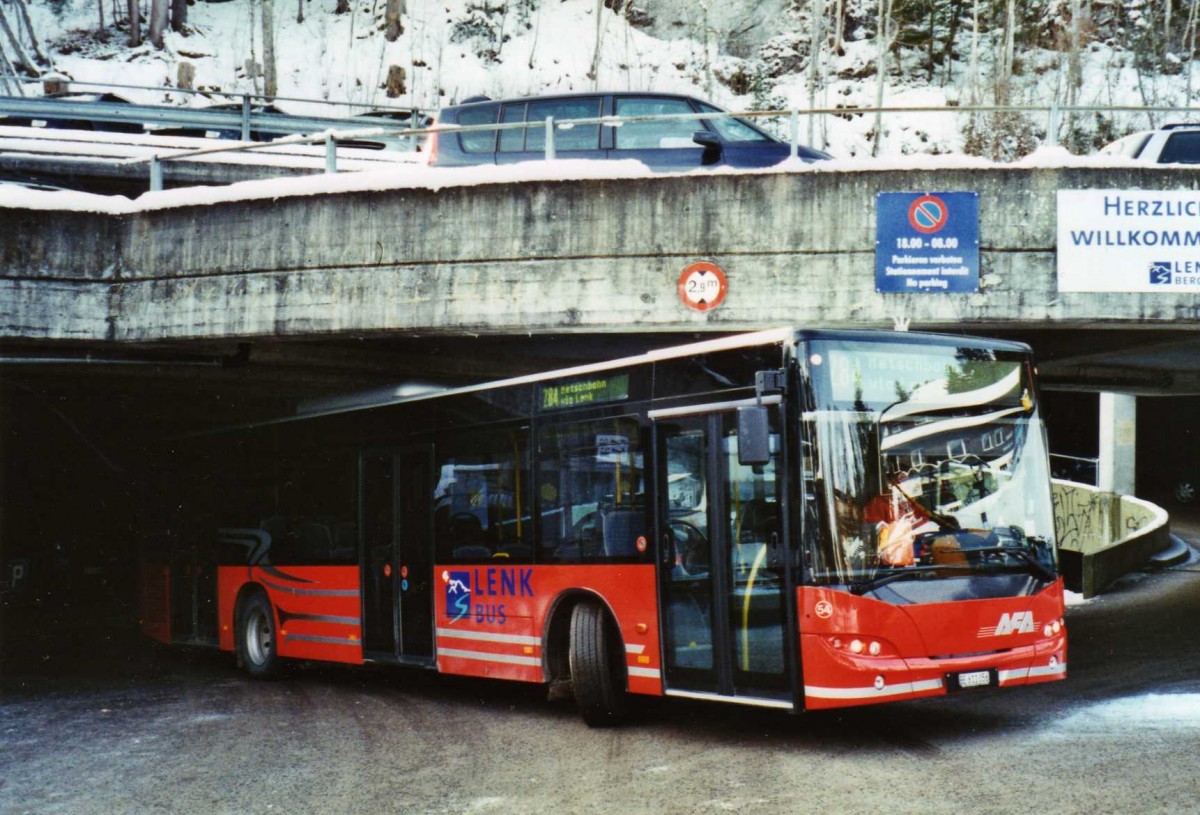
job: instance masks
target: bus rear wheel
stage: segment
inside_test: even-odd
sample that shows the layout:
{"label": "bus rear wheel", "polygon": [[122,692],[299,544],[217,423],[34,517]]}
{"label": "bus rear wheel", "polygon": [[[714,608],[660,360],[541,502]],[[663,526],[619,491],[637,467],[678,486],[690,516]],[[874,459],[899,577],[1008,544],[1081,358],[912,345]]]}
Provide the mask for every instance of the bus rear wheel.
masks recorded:
{"label": "bus rear wheel", "polygon": [[262,593],[256,592],[246,598],[242,607],[237,628],[237,639],[238,655],[241,663],[251,677],[263,679],[274,677],[279,672],[275,619],[273,610],[269,600]]}
{"label": "bus rear wheel", "polygon": [[590,727],[615,726],[623,721],[627,708],[624,655],[621,650],[621,643],[603,607],[598,602],[586,600],[573,607],[571,618],[569,661],[573,694],[582,717]]}

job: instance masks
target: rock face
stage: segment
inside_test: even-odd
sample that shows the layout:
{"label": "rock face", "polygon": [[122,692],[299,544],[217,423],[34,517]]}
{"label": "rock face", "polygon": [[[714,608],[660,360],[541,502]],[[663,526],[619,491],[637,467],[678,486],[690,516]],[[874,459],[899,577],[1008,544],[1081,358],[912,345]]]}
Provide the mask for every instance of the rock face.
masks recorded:
{"label": "rock face", "polygon": [[713,33],[721,50],[735,56],[746,58],[755,56],[759,47],[770,38],[782,32],[786,26],[785,12],[786,0],[730,0],[723,2],[709,3],[706,11],[693,0],[654,0],[645,4],[646,11],[653,20],[646,30],[652,35],[662,39],[671,39],[687,37],[701,41],[706,41],[705,27]]}

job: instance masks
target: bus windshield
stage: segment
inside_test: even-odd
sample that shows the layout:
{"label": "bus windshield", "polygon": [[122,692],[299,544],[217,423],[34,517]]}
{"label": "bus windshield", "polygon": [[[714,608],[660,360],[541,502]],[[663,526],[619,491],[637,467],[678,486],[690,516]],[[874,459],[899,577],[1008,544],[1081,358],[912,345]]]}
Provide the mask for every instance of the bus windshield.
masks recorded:
{"label": "bus windshield", "polygon": [[901,343],[818,342],[811,345],[808,363],[814,382],[814,409],[803,414],[810,507],[821,534],[812,538],[814,579],[819,583],[840,584],[863,593],[898,583],[1007,573],[1046,582],[1055,578],[1057,568],[1046,448],[1027,357],[1017,351]]}

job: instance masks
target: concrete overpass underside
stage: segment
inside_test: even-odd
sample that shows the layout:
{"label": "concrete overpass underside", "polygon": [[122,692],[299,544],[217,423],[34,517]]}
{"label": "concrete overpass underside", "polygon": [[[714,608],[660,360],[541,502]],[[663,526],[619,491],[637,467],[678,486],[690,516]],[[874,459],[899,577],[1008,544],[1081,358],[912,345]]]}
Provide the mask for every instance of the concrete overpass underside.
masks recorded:
{"label": "concrete overpass underside", "polygon": [[[777,173],[469,183],[470,174],[446,170],[421,187],[398,188],[363,174],[289,181],[284,195],[270,179],[232,186],[200,206],[173,192],[141,198],[123,211],[77,212],[6,209],[0,223],[0,347],[6,376],[89,379],[180,392],[257,394],[267,409],[305,395],[405,381],[467,382],[627,353],[700,336],[784,325],[890,327],[900,317],[914,329],[1000,335],[1029,341],[1038,351],[1047,388],[1157,394],[1200,394],[1200,303],[1194,295],[1064,293],[1056,288],[1056,191],[1062,189],[1194,189],[1195,173],[1165,168],[985,168],[973,169]],[[981,289],[973,294],[882,294],[875,291],[875,195],[881,191],[962,190],[979,192]],[[728,295],[718,308],[701,312],[686,308],[676,289],[681,270],[696,260],[713,261],[728,275]]]}

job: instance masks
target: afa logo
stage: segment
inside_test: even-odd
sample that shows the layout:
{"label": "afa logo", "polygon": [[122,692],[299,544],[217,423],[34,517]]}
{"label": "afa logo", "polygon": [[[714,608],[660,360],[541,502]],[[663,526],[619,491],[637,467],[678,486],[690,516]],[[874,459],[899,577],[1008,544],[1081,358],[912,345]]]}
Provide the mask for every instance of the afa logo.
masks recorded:
{"label": "afa logo", "polygon": [[1173,264],[1169,261],[1164,262],[1152,262],[1149,271],[1149,283],[1153,285],[1168,285],[1172,283]]}
{"label": "afa logo", "polygon": [[978,633],[978,637],[991,637],[1006,636],[1014,634],[1026,634],[1036,632],[1036,627],[1033,612],[1027,611],[1018,611],[1010,613],[1003,613],[995,626],[981,628]]}
{"label": "afa logo", "polygon": [[443,578],[445,585],[446,615],[452,623],[465,619],[469,619],[471,611],[471,580],[469,571],[448,571],[443,573]]}

